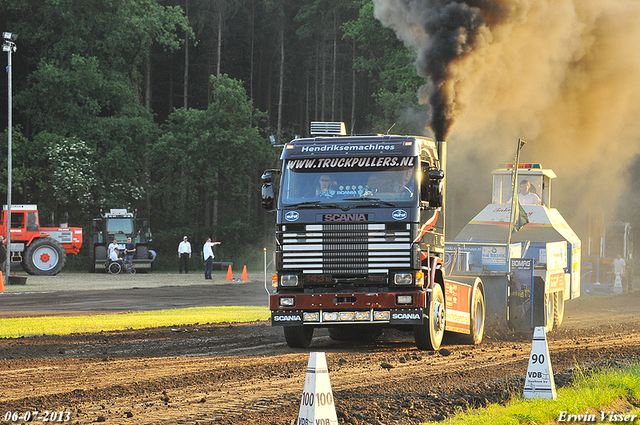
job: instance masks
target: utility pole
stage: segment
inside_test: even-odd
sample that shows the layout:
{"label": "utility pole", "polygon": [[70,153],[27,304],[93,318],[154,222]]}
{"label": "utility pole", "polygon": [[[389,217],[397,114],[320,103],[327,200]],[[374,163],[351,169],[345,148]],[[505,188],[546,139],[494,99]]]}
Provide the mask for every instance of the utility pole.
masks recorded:
{"label": "utility pole", "polygon": [[16,45],[17,35],[9,32],[3,32],[3,40],[4,38],[3,51],[7,51],[8,57],[7,73],[8,75],[8,175],[6,229],[7,238],[6,241],[7,246],[6,251],[6,268],[5,281],[8,286],[9,281],[11,262],[11,222],[12,168],[12,52],[16,52]]}

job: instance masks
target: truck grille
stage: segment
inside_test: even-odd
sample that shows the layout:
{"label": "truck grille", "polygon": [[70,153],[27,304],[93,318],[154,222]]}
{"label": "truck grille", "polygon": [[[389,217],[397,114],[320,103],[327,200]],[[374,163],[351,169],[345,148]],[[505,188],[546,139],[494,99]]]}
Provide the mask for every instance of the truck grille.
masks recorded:
{"label": "truck grille", "polygon": [[377,273],[388,273],[390,269],[405,268],[410,267],[411,238],[409,230],[387,230],[385,224],[348,224],[306,225],[302,231],[288,231],[286,225],[282,234],[283,268],[287,270],[301,270],[305,274],[358,275]]}

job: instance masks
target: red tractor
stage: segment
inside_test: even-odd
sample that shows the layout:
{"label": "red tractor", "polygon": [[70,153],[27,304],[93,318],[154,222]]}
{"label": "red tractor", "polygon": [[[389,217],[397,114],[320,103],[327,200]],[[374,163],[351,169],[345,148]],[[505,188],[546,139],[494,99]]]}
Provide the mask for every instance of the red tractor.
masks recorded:
{"label": "red tractor", "polygon": [[[31,275],[50,276],[57,275],[64,267],[67,254],[77,254],[81,248],[83,240],[81,227],[58,227],[46,228],[40,227],[37,206],[33,205],[11,205],[11,253],[9,258],[15,262],[20,262],[24,271]],[[0,235],[6,238],[6,224],[7,208],[5,204],[0,219]]]}

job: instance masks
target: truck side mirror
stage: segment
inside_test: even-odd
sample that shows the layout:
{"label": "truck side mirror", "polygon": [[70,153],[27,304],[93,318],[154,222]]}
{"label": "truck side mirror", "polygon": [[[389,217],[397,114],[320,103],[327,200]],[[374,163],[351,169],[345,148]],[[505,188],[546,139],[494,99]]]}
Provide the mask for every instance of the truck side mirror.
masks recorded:
{"label": "truck side mirror", "polygon": [[443,206],[443,199],[442,192],[444,176],[444,171],[437,169],[430,169],[428,173],[429,189],[428,188],[429,196],[429,206],[432,208],[437,208]]}
{"label": "truck side mirror", "polygon": [[268,211],[272,211],[274,206],[274,198],[273,179],[272,172],[277,170],[266,170],[261,177],[263,185],[262,188],[262,207]]}

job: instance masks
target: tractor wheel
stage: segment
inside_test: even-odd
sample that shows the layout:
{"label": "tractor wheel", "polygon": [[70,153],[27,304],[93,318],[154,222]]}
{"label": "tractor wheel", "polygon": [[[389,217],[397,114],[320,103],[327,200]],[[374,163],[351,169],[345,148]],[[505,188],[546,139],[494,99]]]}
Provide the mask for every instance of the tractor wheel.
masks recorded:
{"label": "tractor wheel", "polygon": [[432,297],[428,307],[428,322],[420,325],[414,325],[414,335],[417,348],[421,350],[438,350],[442,342],[445,333],[446,311],[446,307],[442,287],[436,283],[433,289]]}
{"label": "tractor wheel", "polygon": [[107,260],[108,255],[107,254],[107,247],[103,245],[97,245],[99,246],[95,246],[94,252],[94,270],[98,270],[98,269],[95,265],[96,265],[95,260]]}
{"label": "tractor wheel", "polygon": [[53,276],[58,274],[63,268],[66,262],[66,251],[60,242],[50,237],[36,238],[25,250],[23,254],[22,267],[28,274],[42,276]]}
{"label": "tractor wheel", "polygon": [[147,245],[137,245],[136,248],[136,252],[134,258],[135,259],[149,259],[149,249]]}
{"label": "tractor wheel", "polygon": [[[134,257],[134,259],[141,259],[148,260],[149,258],[149,247],[146,245],[140,245],[140,244],[136,246],[136,251]],[[142,273],[147,273],[151,270],[149,269],[140,269],[139,272]]]}
{"label": "tractor wheel", "polygon": [[94,251],[91,246],[89,250],[89,260],[88,269],[89,273],[95,273],[95,256]]}
{"label": "tractor wheel", "polygon": [[480,288],[476,288],[474,292],[473,299],[471,302],[471,310],[470,335],[462,334],[462,342],[467,344],[474,345],[480,344],[483,338],[484,333],[485,311],[485,305],[484,294]]}
{"label": "tractor wheel", "polygon": [[284,334],[287,345],[292,348],[309,348],[312,338],[313,338],[314,328],[310,326],[284,326]]}

